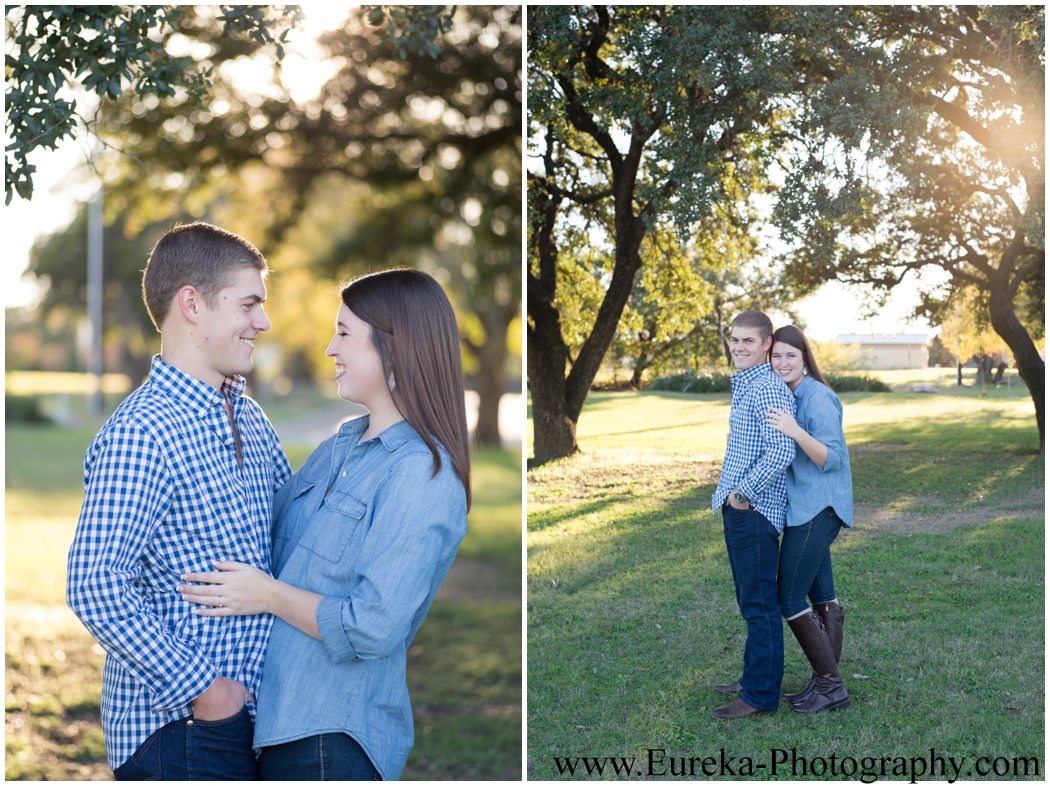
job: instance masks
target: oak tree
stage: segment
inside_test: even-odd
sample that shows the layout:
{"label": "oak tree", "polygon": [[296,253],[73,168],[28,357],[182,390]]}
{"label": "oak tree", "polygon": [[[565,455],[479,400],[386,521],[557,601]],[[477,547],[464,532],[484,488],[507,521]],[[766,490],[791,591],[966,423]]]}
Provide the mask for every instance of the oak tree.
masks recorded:
{"label": "oak tree", "polygon": [[[732,205],[734,195],[761,181],[769,150],[769,132],[778,111],[776,96],[789,87],[794,64],[791,42],[781,29],[793,12],[768,7],[730,6],[531,6],[529,12],[528,278],[528,373],[533,405],[535,459],[541,462],[576,452],[575,426],[591,384],[612,340],[643,263],[642,244],[656,226],[673,223],[684,235],[716,204]],[[575,355],[570,355],[558,306],[559,254],[565,243],[567,225],[584,223],[583,214],[600,209],[609,217],[606,235],[589,241],[607,245],[613,262],[590,330]]]}
{"label": "oak tree", "polygon": [[828,45],[822,68],[805,71],[820,76],[796,94],[785,167],[788,174],[774,215],[784,237],[796,245],[787,273],[805,287],[836,279],[888,292],[912,272],[936,270],[946,283],[926,288],[920,312],[937,317],[964,288],[979,292],[992,328],[1008,346],[1035,403],[1040,453],[1044,450],[1045,365],[1033,340],[1043,331],[1042,294],[1045,285],[1044,116],[1045,65],[1044,12],[1042,6],[854,6]]}

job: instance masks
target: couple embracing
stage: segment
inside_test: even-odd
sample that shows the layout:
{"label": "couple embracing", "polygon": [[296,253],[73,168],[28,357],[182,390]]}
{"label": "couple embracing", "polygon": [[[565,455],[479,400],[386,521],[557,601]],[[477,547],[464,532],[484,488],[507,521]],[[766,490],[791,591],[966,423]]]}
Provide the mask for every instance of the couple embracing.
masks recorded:
{"label": "couple embracing", "polygon": [[450,303],[434,279],[414,269],[389,270],[358,278],[342,290],[335,317],[335,333],[325,354],[334,360],[339,397],[363,405],[370,414],[345,423],[314,451],[294,477],[276,434],[258,405],[243,394],[256,336],[271,327],[264,311],[266,262],[252,243],[217,227],[201,222],[175,228],[156,243],[144,272],[143,297],[163,342],[147,380],[118,407],[88,448],[85,463],[85,499],[69,556],[67,602],[107,653],[102,686],[102,722],[109,764],[118,780],[396,780],[413,744],[413,720],[405,678],[406,652],[464,538],[470,496],[470,467],[458,330]]}
{"label": "couple embracing", "polygon": [[[730,431],[720,481],[712,501],[714,512],[722,512],[725,540],[740,612],[747,625],[743,675],[731,684],[713,686],[722,695],[742,694],[734,702],[711,713],[718,719],[734,719],[776,711],[782,699],[795,711],[809,714],[848,707],[850,700],[837,666],[842,652],[843,611],[835,595],[829,547],[843,526],[852,526],[852,487],[848,453],[843,432],[841,403],[821,376],[804,333],[792,325],[773,331],[772,321],[761,311],[744,311],[732,323],[730,349],[738,372],[731,377]],[[782,614],[813,668],[810,683],[801,693],[780,696],[784,653]]]}

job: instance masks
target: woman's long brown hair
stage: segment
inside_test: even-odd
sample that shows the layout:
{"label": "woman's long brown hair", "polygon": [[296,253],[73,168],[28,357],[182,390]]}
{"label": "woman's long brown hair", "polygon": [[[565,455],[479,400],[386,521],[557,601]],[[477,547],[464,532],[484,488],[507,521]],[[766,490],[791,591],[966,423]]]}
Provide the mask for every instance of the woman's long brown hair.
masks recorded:
{"label": "woman's long brown hair", "polygon": [[808,370],[808,374],[823,384],[828,385],[818,368],[809,343],[804,333],[794,325],[787,325],[776,330],[773,334],[773,341],[769,352],[770,360],[772,355],[772,346],[779,342],[785,343],[793,347],[802,353],[804,368]]}
{"label": "woman's long brown hair", "polygon": [[433,454],[435,477],[441,467],[441,459],[435,440],[443,446],[451,458],[453,469],[465,488],[468,508],[471,503],[470,459],[465,407],[465,389],[458,329],[452,306],[437,281],[424,272],[409,268],[396,268],[362,276],[350,282],[342,291],[342,302],[358,317],[371,326],[371,339],[381,358],[385,377],[393,376],[396,385],[390,394],[397,409],[425,442]]}

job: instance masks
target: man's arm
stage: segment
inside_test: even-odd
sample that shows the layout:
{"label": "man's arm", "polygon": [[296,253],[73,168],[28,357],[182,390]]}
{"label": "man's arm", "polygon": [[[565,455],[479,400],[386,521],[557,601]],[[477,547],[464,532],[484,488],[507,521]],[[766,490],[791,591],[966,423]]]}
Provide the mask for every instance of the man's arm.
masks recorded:
{"label": "man's arm", "polygon": [[788,408],[794,414],[795,406],[793,398],[785,387],[782,391],[777,386],[763,387],[757,394],[752,404],[753,409],[749,414],[759,426],[762,444],[761,454],[758,460],[754,463],[738,486],[741,493],[749,499],[756,499],[760,497],[767,486],[789,466],[795,455],[796,443],[790,438],[771,427],[766,421],[765,412],[771,407]]}
{"label": "man's arm", "polygon": [[174,710],[205,694],[217,682],[218,670],[197,644],[176,637],[156,615],[151,601],[142,596],[135,581],[142,575],[140,560],[158,526],[169,510],[174,497],[174,484],[164,457],[151,436],[134,425],[118,424],[90,449],[94,452],[86,477],[85,498],[68,561],[67,603],[109,655],[151,690],[153,712]]}

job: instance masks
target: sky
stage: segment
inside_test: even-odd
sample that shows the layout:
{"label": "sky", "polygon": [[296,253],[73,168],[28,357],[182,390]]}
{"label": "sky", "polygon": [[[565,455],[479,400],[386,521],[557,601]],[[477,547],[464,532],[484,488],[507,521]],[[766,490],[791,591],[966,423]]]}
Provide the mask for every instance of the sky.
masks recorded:
{"label": "sky", "polygon": [[[34,177],[35,189],[33,199],[28,202],[15,196],[10,206],[4,206],[2,223],[6,250],[0,272],[0,284],[5,308],[31,305],[40,293],[32,278],[23,276],[29,261],[29,253],[35,239],[61,229],[73,219],[76,202],[89,199],[99,187],[83,170],[88,142],[68,139],[54,151],[38,150],[30,160],[38,168]],[[837,283],[830,283],[800,303],[799,310],[807,325],[807,331],[814,340],[829,340],[843,333],[933,333],[925,323],[908,322],[907,314],[918,301],[914,280],[903,283],[876,317],[866,320],[860,318],[863,310],[859,295]],[[283,67],[285,83],[295,100],[304,100],[313,96],[331,73],[319,63],[314,37],[341,21],[350,5],[342,3],[306,4],[304,26],[291,40]],[[266,75],[265,69],[248,66],[239,69],[236,76],[239,85],[246,88],[262,83]]]}

